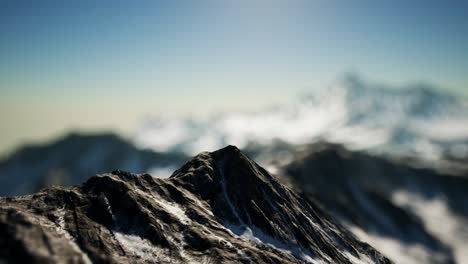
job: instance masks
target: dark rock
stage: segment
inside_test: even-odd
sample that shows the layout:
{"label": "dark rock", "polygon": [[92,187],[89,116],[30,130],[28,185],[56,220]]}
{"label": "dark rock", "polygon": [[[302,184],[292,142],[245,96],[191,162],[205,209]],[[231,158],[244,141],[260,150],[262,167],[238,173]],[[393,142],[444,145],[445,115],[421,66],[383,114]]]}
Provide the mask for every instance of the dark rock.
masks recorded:
{"label": "dark rock", "polygon": [[123,171],[117,171],[92,177],[80,187],[51,187],[33,195],[0,198],[0,261],[15,263],[187,263],[301,263],[313,261],[322,261],[331,263],[390,263],[390,261],[367,244],[359,241],[349,232],[335,221],[314,202],[295,193],[281,184],[266,171],[232,145],[212,153],[203,153],[195,157],[167,179],[156,179],[147,174],[134,174]]}

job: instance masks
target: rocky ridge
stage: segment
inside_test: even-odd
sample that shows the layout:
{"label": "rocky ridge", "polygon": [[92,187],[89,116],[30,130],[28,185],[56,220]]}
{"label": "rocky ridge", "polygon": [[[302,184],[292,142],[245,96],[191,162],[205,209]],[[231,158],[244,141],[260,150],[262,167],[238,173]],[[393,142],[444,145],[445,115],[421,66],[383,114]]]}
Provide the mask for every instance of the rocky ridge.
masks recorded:
{"label": "rocky ridge", "polygon": [[367,244],[359,241],[348,231],[335,221],[314,202],[292,191],[281,184],[265,170],[232,145],[214,152],[199,154],[166,179],[157,179],[148,174],[134,174],[122,171],[102,174],[92,177],[80,186],[68,187],[51,187],[31,195],[0,198],[0,260],[14,263],[261,263],[391,263],[388,259]]}

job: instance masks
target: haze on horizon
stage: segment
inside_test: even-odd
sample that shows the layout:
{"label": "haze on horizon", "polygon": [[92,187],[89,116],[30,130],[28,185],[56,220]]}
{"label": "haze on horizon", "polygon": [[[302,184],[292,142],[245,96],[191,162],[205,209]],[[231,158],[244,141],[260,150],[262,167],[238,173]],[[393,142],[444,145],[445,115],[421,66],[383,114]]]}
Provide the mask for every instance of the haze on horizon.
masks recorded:
{"label": "haze on horizon", "polygon": [[397,87],[416,82],[424,82],[456,94],[468,95],[468,4],[464,1],[390,1],[383,3],[372,1],[236,1],[101,1],[28,1],[0,0],[0,118],[2,125],[0,132],[0,153],[4,153],[25,142],[49,139],[71,130],[101,131],[108,130],[126,134],[145,115],[171,114],[180,115],[209,113],[215,111],[247,110],[290,100],[300,92],[324,88],[345,72],[357,71],[367,78]]}

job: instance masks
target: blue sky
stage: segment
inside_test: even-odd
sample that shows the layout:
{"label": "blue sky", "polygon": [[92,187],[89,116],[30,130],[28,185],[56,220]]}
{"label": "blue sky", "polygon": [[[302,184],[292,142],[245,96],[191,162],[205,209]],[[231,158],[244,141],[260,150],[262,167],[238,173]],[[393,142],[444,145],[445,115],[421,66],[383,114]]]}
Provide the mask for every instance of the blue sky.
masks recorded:
{"label": "blue sky", "polygon": [[245,1],[44,1],[0,0],[0,117],[7,128],[2,129],[0,148],[26,140],[33,140],[58,134],[71,129],[105,129],[127,131],[140,116],[147,114],[171,113],[184,114],[214,110],[251,109],[292,98],[300,91],[322,88],[344,73],[352,71],[361,73],[365,78],[396,85],[423,81],[453,92],[468,94],[468,1],[271,1],[261,0]]}

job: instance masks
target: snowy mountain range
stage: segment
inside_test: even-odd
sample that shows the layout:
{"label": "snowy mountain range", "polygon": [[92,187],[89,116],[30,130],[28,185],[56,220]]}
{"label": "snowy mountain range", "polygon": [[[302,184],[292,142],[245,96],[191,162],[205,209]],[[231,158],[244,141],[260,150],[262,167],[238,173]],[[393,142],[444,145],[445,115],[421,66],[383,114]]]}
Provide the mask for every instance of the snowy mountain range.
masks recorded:
{"label": "snowy mountain range", "polygon": [[[135,173],[148,173],[153,180],[164,185],[164,192],[150,190],[149,195],[164,196],[170,205],[147,205],[143,198],[133,198],[144,204],[142,211],[163,209],[180,216],[180,208],[187,208],[178,198],[170,196],[172,189],[161,182],[160,178],[169,178],[185,188],[197,182],[183,183],[176,174],[185,179],[193,179],[182,175],[201,173],[197,168],[203,167],[202,172],[213,178],[205,163],[218,154],[205,154],[197,157],[177,171],[188,158],[204,150],[215,150],[229,144],[235,144],[269,172],[265,172],[248,159],[248,168],[264,182],[264,175],[274,175],[275,180],[314,201],[317,206],[330,214],[338,224],[397,263],[468,263],[468,162],[468,106],[466,98],[444,93],[424,84],[398,88],[365,82],[355,77],[349,77],[322,91],[306,94],[290,104],[270,108],[253,113],[218,114],[200,119],[159,117],[147,120],[128,140],[112,134],[96,135],[71,134],[48,144],[23,147],[7,159],[0,161],[0,195],[30,194],[50,185],[75,185],[102,178],[90,176],[115,170],[123,170]],[[291,250],[291,245],[284,236],[269,231],[255,232],[242,210],[253,210],[245,199],[228,188],[238,183],[234,182],[218,190],[220,194],[227,193],[231,204],[227,203],[226,197],[216,198],[233,211],[211,207],[217,217],[220,212],[226,213],[221,218],[234,225],[226,226],[235,236],[249,240],[266,242],[262,234],[268,234],[267,239],[283,237],[270,243],[281,249],[287,248],[291,256],[281,255],[292,262],[305,259],[296,257],[307,251]],[[152,251],[152,243],[140,229],[134,234],[127,230],[126,236],[115,236],[123,248],[116,256],[127,256],[128,251],[142,257],[138,250],[164,257],[166,253]],[[121,180],[131,180],[132,187],[148,191],[149,176],[117,173],[108,175],[111,179],[110,186]],[[254,203],[262,203],[261,211],[268,202],[252,188],[259,188],[258,183],[247,180],[239,188],[248,190]],[[37,197],[56,195],[53,190],[68,193],[83,187],[56,187],[39,193]],[[67,220],[59,220],[63,212],[54,210],[47,224],[52,226]],[[2,198],[3,205],[24,199],[29,203],[30,195],[25,198]],[[219,161],[215,161],[228,173],[235,170],[237,175],[243,174],[234,167],[227,168]],[[316,262],[331,262],[325,255],[310,257]],[[69,250],[78,253],[88,250],[79,245]],[[353,262],[341,247],[338,252]],[[72,238],[77,239],[77,235],[65,226]],[[271,190],[275,192],[275,188],[264,190],[269,200]],[[267,218],[276,217],[270,209]],[[190,255],[198,262],[204,262],[196,256]],[[143,180],[144,187],[134,185]],[[230,151],[220,151],[229,157]],[[284,225],[280,229],[284,231],[290,228]],[[115,221],[108,215],[106,221]],[[116,240],[109,240],[113,246]]]}
{"label": "snowy mountain range", "polygon": [[387,87],[383,85],[366,82],[354,76],[349,76],[326,89],[303,95],[297,100],[287,105],[282,105],[254,113],[240,113],[220,114],[202,119],[182,118],[156,118],[147,120],[135,133],[134,143],[141,148],[163,152],[170,151],[184,152],[191,155],[207,149],[216,149],[228,144],[234,144],[244,149],[251,145],[269,146],[278,141],[293,145],[307,144],[318,141],[324,141],[342,144],[351,149],[364,150],[394,155],[416,156],[431,162],[446,160],[468,160],[468,102],[466,98],[441,92],[430,86],[421,84],[404,87]]}

